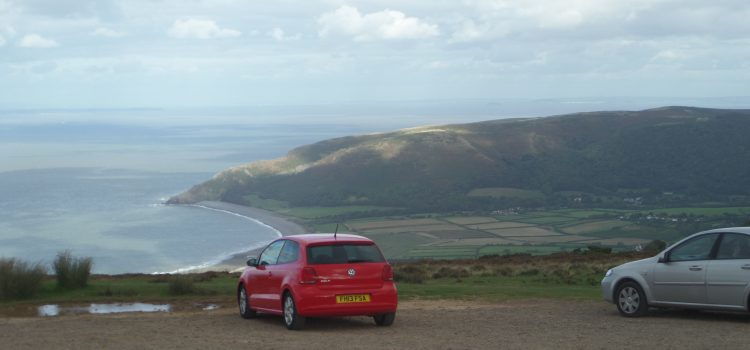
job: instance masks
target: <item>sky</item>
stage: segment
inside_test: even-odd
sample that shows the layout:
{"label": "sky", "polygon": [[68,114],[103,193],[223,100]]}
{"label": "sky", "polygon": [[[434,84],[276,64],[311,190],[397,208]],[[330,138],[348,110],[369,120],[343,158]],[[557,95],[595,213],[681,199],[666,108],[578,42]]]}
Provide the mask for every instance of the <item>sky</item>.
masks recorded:
{"label": "sky", "polygon": [[179,107],[308,104],[332,104],[355,101],[527,98],[566,98],[595,96],[690,97],[747,96],[750,66],[750,4],[747,0],[453,0],[371,1],[307,0],[303,1],[195,0],[0,0],[0,109],[35,108]]}

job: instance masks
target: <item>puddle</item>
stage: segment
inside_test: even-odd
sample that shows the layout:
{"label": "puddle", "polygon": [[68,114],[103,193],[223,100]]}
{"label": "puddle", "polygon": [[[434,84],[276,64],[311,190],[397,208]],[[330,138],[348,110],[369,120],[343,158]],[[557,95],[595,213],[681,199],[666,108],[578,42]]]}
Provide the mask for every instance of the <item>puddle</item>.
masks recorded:
{"label": "puddle", "polygon": [[170,304],[157,304],[135,303],[119,303],[117,304],[91,304],[88,306],[80,306],[62,307],[54,304],[38,306],[37,311],[38,315],[43,317],[65,315],[90,314],[107,314],[133,312],[170,312],[172,308]]}
{"label": "puddle", "polygon": [[215,310],[219,308],[219,305],[213,304],[207,304],[202,306],[202,310],[206,311]]}

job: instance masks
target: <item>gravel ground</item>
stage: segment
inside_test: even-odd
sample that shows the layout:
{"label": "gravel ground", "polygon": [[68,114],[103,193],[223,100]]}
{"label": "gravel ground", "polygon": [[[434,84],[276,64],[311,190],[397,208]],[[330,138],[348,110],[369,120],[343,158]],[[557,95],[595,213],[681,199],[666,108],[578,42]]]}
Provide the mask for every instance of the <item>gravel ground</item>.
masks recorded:
{"label": "gravel ground", "polygon": [[136,349],[167,348],[210,349],[214,348],[235,349],[243,348],[266,349],[548,349],[612,348],[709,349],[745,349],[750,343],[750,315],[678,311],[655,311],[648,317],[633,319],[621,318],[611,304],[590,301],[580,302],[543,300],[538,301],[515,301],[494,304],[448,301],[414,301],[401,303],[396,323],[390,328],[375,327],[371,318],[360,317],[310,320],[305,330],[296,332],[285,330],[280,317],[267,316],[252,320],[241,319],[230,304],[212,311],[136,314],[62,316],[49,318],[0,318],[0,349]]}

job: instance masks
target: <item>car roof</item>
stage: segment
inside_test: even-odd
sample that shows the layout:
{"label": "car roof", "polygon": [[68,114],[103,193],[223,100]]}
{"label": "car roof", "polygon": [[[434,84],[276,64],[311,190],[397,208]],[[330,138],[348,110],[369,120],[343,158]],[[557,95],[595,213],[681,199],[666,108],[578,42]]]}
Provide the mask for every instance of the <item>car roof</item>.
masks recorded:
{"label": "car roof", "polygon": [[373,243],[373,241],[365,237],[357,235],[349,234],[338,234],[334,235],[333,233],[321,233],[316,234],[306,234],[286,236],[282,239],[290,239],[301,243],[310,244],[325,243],[348,242],[360,242]]}
{"label": "car roof", "polygon": [[722,228],[709,230],[700,232],[701,233],[735,233],[750,234],[750,227],[731,227],[727,228]]}

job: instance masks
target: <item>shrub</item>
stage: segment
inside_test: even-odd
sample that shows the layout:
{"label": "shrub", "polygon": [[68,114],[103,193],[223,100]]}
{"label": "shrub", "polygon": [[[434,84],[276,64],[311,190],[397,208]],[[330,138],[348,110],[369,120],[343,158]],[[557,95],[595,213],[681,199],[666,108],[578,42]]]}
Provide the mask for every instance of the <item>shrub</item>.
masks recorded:
{"label": "shrub", "polygon": [[475,264],[471,266],[471,270],[474,271],[484,271],[486,268],[486,266],[481,264]]}
{"label": "shrub", "polygon": [[83,288],[88,285],[88,281],[91,271],[93,265],[93,261],[91,257],[77,258],[73,257],[69,250],[58,253],[58,254],[53,263],[53,268],[55,272],[58,287],[63,288],[69,288],[73,289],[78,288]]}
{"label": "shrub", "polygon": [[512,268],[507,266],[503,266],[494,269],[494,272],[496,276],[504,276],[502,277],[512,276],[514,272]]}
{"label": "shrub", "polygon": [[168,283],[170,280],[171,276],[168,274],[158,274],[160,275],[156,275],[148,279],[148,283]]}
{"label": "shrub", "polygon": [[660,240],[653,240],[647,244],[644,248],[644,251],[651,252],[659,252],[665,249],[667,244],[664,241]]}
{"label": "shrub", "polygon": [[448,278],[454,278],[458,279],[462,278],[469,277],[470,273],[466,269],[462,268],[457,268],[441,267],[438,271],[433,274],[433,279]]}
{"label": "shrub", "polygon": [[539,274],[540,272],[540,270],[536,268],[532,268],[530,269],[526,269],[518,273],[518,276],[535,276]]}
{"label": "shrub", "polygon": [[193,280],[196,282],[205,282],[210,281],[218,277],[219,273],[215,271],[209,271],[202,273],[193,275]]}
{"label": "shrub", "polygon": [[30,264],[13,258],[10,259],[0,258],[0,300],[14,299],[31,297],[39,290],[43,278],[46,274],[46,270],[41,263]]}
{"label": "shrub", "polygon": [[182,295],[195,294],[198,290],[194,284],[194,280],[190,276],[178,275],[171,278],[169,282],[168,289],[168,293],[171,295]]}
{"label": "shrub", "polygon": [[587,248],[588,249],[587,253],[598,254],[609,254],[612,252],[612,248],[608,247],[604,247],[597,245],[588,245]]}
{"label": "shrub", "polygon": [[479,256],[478,260],[491,260],[496,259],[501,256],[498,254],[485,254],[487,255],[483,255]]}
{"label": "shrub", "polygon": [[115,296],[120,297],[124,297],[135,296],[139,294],[138,291],[131,289],[113,289],[109,286],[106,287],[106,288],[98,293],[98,295],[103,296],[111,297]]}
{"label": "shrub", "polygon": [[397,266],[394,270],[394,280],[398,282],[413,283],[422,284],[427,277],[427,273],[421,266],[413,265],[407,265],[405,266]]}

